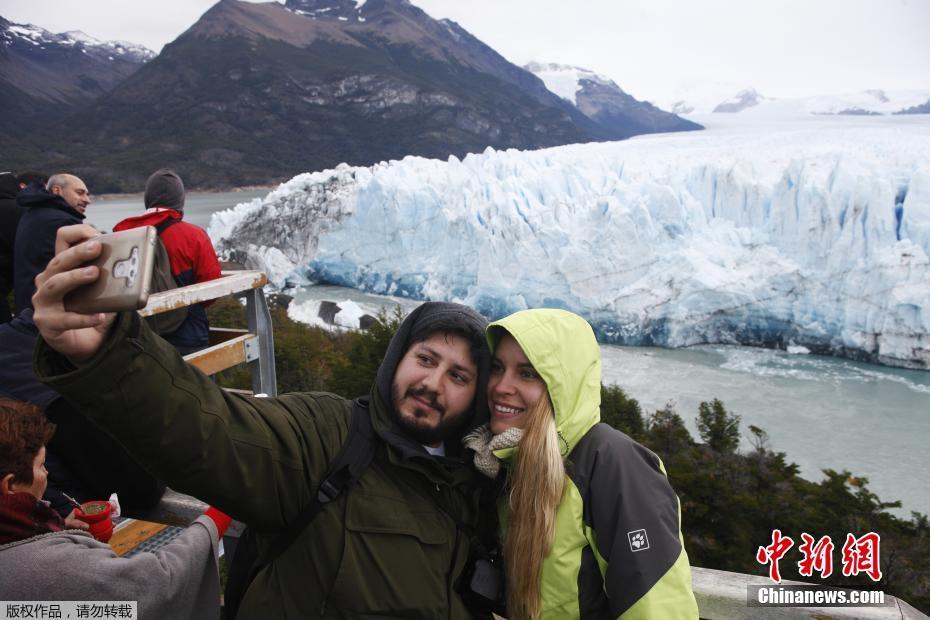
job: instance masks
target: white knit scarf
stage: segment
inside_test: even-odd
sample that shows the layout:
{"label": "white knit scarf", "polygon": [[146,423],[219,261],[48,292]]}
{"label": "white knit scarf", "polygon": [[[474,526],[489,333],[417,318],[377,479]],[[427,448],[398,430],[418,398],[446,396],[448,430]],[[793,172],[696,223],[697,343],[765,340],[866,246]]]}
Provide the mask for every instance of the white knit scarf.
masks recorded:
{"label": "white knit scarf", "polygon": [[483,474],[493,479],[497,477],[501,466],[501,461],[492,453],[496,450],[511,448],[518,445],[523,435],[523,429],[512,427],[497,435],[492,433],[488,424],[484,424],[465,436],[462,441],[465,447],[474,451],[475,455],[474,460],[475,467]]}

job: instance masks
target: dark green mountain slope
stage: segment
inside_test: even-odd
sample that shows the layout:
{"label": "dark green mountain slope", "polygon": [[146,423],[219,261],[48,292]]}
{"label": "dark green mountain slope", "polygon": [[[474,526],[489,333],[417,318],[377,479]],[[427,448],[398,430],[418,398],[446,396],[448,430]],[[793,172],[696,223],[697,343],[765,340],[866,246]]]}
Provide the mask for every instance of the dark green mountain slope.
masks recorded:
{"label": "dark green mountain slope", "polygon": [[488,72],[442,25],[403,0],[370,0],[363,9],[363,22],[316,18],[275,5],[223,0],[154,59],[105,97],[50,129],[52,134],[66,126],[82,128],[68,145],[62,144],[47,168],[69,168],[91,180],[95,191],[138,190],[150,172],[160,166],[175,166],[191,186],[212,187],[268,182],[344,163],[367,164],[412,154],[442,158],[492,148],[537,148],[597,138],[578,126],[567,109],[546,103],[544,94],[529,91]]}

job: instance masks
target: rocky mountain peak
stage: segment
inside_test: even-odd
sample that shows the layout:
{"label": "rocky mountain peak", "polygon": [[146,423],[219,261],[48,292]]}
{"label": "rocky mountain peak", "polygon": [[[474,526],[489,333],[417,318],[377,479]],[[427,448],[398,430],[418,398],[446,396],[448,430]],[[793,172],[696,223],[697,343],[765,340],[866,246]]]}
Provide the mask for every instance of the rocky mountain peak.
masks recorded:
{"label": "rocky mountain peak", "polygon": [[740,112],[748,108],[756,106],[763,102],[767,101],[770,99],[762,95],[753,88],[747,88],[739,92],[730,99],[719,104],[713,110],[714,113],[733,113]]}

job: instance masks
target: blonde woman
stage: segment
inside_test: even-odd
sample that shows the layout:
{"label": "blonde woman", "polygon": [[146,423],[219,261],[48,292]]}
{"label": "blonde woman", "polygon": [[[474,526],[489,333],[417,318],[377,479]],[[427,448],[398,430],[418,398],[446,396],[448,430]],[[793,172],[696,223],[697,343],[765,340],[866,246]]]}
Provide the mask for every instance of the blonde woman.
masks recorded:
{"label": "blonde woman", "polygon": [[625,620],[698,618],[698,611],[691,588],[690,568],[680,533],[679,502],[656,455],[617,430],[599,422],[601,371],[599,349],[590,325],[578,316],[562,310],[542,309],[519,312],[489,325],[488,336],[494,353],[488,391],[491,422],[465,438],[466,446],[475,451],[475,465],[492,479],[505,472],[505,491],[498,503],[501,522],[509,618],[517,620],[544,618],[621,618]]}

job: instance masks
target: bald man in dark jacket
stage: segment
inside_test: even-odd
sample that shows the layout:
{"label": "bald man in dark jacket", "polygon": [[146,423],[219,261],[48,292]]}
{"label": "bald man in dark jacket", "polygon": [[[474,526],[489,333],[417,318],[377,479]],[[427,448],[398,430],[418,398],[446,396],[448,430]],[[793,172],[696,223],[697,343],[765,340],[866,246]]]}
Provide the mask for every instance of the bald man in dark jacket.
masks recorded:
{"label": "bald man in dark jacket", "polygon": [[87,187],[81,179],[75,176],[61,173],[53,175],[45,188],[37,182],[31,183],[18,194],[17,203],[28,210],[22,216],[17,230],[14,251],[14,280],[16,313],[32,306],[31,298],[35,290],[34,280],[54,256],[56,234],[60,227],[81,223],[85,217],[84,213],[91,201]]}

